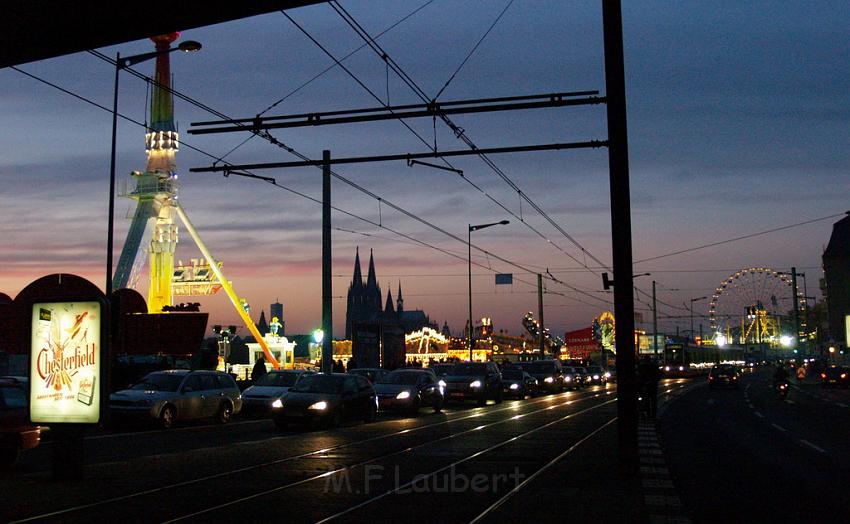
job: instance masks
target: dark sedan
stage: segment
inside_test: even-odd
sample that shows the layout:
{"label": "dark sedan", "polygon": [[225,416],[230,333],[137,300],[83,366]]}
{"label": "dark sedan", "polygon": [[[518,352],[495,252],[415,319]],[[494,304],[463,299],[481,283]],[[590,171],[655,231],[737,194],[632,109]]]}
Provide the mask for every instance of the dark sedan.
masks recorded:
{"label": "dark sedan", "polygon": [[356,368],[348,371],[349,374],[355,375],[359,375],[365,377],[372,384],[379,382],[389,371],[385,370],[381,368]]}
{"label": "dark sedan", "polygon": [[538,389],[538,385],[537,380],[526,372],[519,368],[507,368],[502,371],[503,395],[507,397],[515,397],[519,399],[523,399],[527,396],[532,396],[536,394]]}
{"label": "dark sedan", "polygon": [[442,379],[446,386],[446,401],[473,399],[480,405],[485,405],[489,398],[494,399],[497,403],[502,401],[503,392],[501,375],[495,363],[491,362],[464,362],[458,364],[446,375]]}
{"label": "dark sedan", "polygon": [[282,431],[291,423],[295,423],[313,426],[337,427],[344,420],[362,420],[369,423],[375,420],[377,409],[377,399],[374,388],[365,377],[358,375],[332,373],[334,374],[318,374],[302,377],[281,400],[281,406],[274,409],[273,419],[277,428]]}
{"label": "dark sedan", "polygon": [[831,366],[821,373],[822,382],[820,383],[825,387],[836,387],[840,386],[846,388],[850,385],[850,368],[839,366]]}
{"label": "dark sedan", "polygon": [[587,376],[589,384],[598,384],[603,385],[607,383],[606,373],[601,366],[587,366]]}
{"label": "dark sedan", "polygon": [[714,388],[722,386],[737,388],[739,377],[737,370],[733,365],[726,364],[714,365],[709,373],[708,378],[710,387]]}
{"label": "dark sedan", "polygon": [[540,390],[555,393],[562,391],[565,385],[560,364],[557,360],[539,360],[537,361],[524,362],[520,364],[521,368],[530,375],[537,380]]}
{"label": "dark sedan", "polygon": [[420,407],[432,407],[435,413],[440,413],[444,402],[444,388],[438,384],[437,378],[433,371],[425,369],[398,369],[385,376],[374,386],[378,399],[380,410],[403,410],[413,414],[417,413]]}

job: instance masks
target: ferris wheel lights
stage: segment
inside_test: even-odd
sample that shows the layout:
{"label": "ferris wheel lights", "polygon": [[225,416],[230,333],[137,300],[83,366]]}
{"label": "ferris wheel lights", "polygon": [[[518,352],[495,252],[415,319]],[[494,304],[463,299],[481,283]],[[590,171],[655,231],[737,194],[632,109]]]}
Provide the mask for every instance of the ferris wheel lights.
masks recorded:
{"label": "ferris wheel lights", "polygon": [[726,336],[721,333],[717,333],[715,337],[715,341],[718,347],[722,348],[726,346],[728,341]]}
{"label": "ferris wheel lights", "polygon": [[780,344],[784,347],[788,347],[792,346],[794,341],[792,336],[787,335],[781,335],[780,338]]}

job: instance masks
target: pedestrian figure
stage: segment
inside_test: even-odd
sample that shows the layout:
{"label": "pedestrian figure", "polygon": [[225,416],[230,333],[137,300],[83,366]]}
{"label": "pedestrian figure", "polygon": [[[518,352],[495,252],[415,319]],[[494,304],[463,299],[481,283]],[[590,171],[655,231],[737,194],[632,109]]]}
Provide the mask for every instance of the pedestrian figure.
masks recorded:
{"label": "pedestrian figure", "polygon": [[251,378],[252,382],[255,382],[268,373],[265,364],[265,360],[263,356],[259,356],[257,360],[253,368],[252,367]]}
{"label": "pedestrian figure", "polygon": [[649,356],[643,356],[638,366],[638,378],[640,394],[643,398],[646,414],[649,419],[655,419],[657,410],[658,383],[661,378],[661,373],[656,363],[651,360]]}

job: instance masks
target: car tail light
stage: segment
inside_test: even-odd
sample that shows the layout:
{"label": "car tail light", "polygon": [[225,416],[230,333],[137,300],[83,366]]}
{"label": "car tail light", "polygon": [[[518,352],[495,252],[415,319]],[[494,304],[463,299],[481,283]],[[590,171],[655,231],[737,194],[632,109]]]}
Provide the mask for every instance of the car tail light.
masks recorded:
{"label": "car tail light", "polygon": [[824,373],[821,374],[822,378],[823,378],[825,379],[827,375]]}

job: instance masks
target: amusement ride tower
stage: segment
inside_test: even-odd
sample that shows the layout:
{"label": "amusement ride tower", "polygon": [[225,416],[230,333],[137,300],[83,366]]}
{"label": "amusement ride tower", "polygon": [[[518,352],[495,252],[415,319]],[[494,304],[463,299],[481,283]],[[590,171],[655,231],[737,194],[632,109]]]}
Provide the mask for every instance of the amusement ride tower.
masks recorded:
{"label": "amusement ride tower", "polygon": [[[137,201],[131,224],[112,281],[113,290],[135,286],[145,260],[144,255],[139,256],[145,237],[151,238],[147,248],[149,267],[148,313],[163,313],[165,306],[171,306],[175,295],[190,296],[213,295],[223,288],[248,329],[263,349],[267,360],[277,369],[280,365],[271,353],[243,305],[222,273],[221,262],[216,262],[179,204],[177,196],[178,178],[175,156],[179,146],[179,139],[174,120],[169,51],[171,45],[179,36],[179,32],[150,38],[156,44],[156,66],[154,83],[151,97],[150,124],[145,137],[147,164],[144,172],[132,172],[136,187],[122,195]],[[185,266],[180,262],[176,267],[174,257],[178,241],[178,227],[175,217],[179,218],[205,258],[191,260],[191,264]]]}

